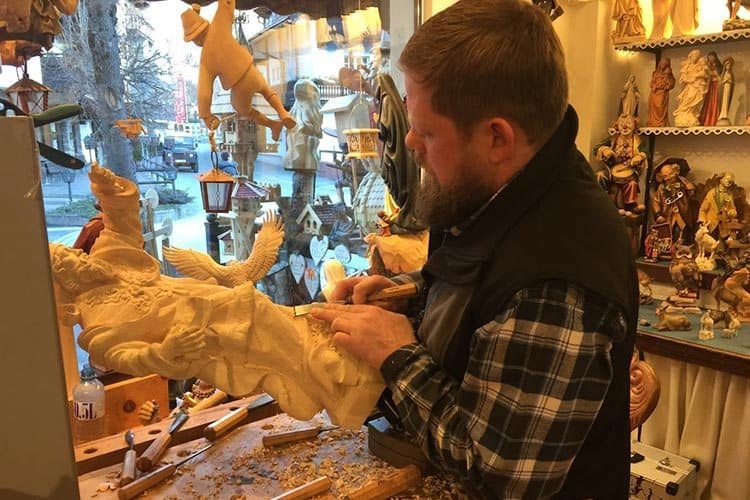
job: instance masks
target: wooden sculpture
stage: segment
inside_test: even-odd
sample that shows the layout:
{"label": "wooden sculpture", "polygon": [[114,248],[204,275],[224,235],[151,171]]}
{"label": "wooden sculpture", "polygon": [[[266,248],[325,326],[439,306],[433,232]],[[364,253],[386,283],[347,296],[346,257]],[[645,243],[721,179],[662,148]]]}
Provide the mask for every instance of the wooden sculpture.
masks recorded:
{"label": "wooden sculpture", "polygon": [[[198,87],[198,106],[199,116],[210,130],[215,130],[221,121],[211,113],[214,80],[218,77],[223,88],[230,91],[230,102],[240,118],[248,118],[259,124],[271,128],[273,140],[278,140],[283,126],[290,130],[297,123],[286,110],[277,94],[272,90],[263,76],[254,64],[253,56],[232,35],[232,25],[234,18],[235,0],[217,0],[218,6],[215,16],[210,23],[200,15],[200,6],[196,3],[182,14],[182,19],[185,41],[191,41],[202,48],[200,59]],[[280,117],[280,121],[271,119],[252,107],[252,96],[259,92]]]}
{"label": "wooden sculpture", "polygon": [[199,378],[230,394],[241,396],[261,389],[276,398],[282,410],[296,418],[306,420],[325,407],[333,420],[346,427],[359,427],[370,412],[384,387],[379,373],[332,346],[331,333],[323,323],[306,316],[295,317],[292,308],[274,304],[250,282],[230,288],[217,284],[214,279],[173,278],[161,275],[159,262],[144,251],[139,211],[139,193],[137,185],[93,163],[89,174],[92,191],[101,203],[105,228],[88,254],[57,244],[50,244],[53,277],[60,290],[58,300],[62,320],[69,325],[80,323],[83,329],[77,342],[89,353],[92,361],[123,373],[139,376],[154,373],[173,379]]}
{"label": "wooden sculpture", "polygon": [[664,127],[669,126],[668,114],[669,92],[675,87],[676,81],[671,68],[671,62],[669,58],[664,57],[659,60],[651,77],[647,126],[652,127]]}
{"label": "wooden sculpture", "polygon": [[678,103],[673,113],[675,126],[681,127],[701,126],[700,116],[704,99],[707,92],[710,76],[710,70],[704,57],[702,57],[699,49],[694,49],[689,52],[687,59],[681,65],[679,80],[682,88],[678,96]]}

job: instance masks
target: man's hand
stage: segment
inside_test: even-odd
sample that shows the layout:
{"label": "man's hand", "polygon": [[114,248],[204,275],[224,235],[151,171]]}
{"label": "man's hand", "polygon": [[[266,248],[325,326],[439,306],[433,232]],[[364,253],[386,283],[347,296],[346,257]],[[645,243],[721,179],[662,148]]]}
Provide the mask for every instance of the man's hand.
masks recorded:
{"label": "man's hand", "polygon": [[372,276],[363,276],[346,278],[338,282],[329,300],[330,302],[343,301],[350,302],[354,304],[373,304],[385,309],[396,312],[406,311],[407,299],[398,299],[373,303],[368,301],[368,297],[379,291],[392,286],[397,285],[397,283],[381,275],[374,275]]}
{"label": "man's hand", "polygon": [[209,130],[212,131],[216,130],[219,126],[220,125],[220,121],[218,117],[212,114],[205,117],[203,118],[204,122],[204,123]]}
{"label": "man's hand", "polygon": [[205,336],[202,329],[195,328],[185,331],[173,331],[167,335],[161,345],[160,355],[164,358],[170,361],[176,361],[180,356],[188,360],[200,359],[202,351],[206,347]]}
{"label": "man's hand", "polygon": [[402,346],[416,342],[416,338],[411,325],[406,316],[388,311],[376,306],[368,305],[354,305],[326,304],[325,307],[313,308],[311,314],[315,318],[327,322],[334,333],[333,341],[336,346],[345,350],[374,368],[379,369],[386,358],[393,352]]}

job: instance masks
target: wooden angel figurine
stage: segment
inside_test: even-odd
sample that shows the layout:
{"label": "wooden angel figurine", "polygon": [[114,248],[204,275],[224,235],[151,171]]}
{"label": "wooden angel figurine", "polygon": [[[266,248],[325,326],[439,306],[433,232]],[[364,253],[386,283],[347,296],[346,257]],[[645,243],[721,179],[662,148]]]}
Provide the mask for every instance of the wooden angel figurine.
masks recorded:
{"label": "wooden angel figurine", "polygon": [[612,19],[615,20],[615,28],[612,34],[612,39],[615,43],[643,38],[645,35],[645,29],[642,22],[642,15],[640,6],[637,0],[615,0],[613,6]]}
{"label": "wooden angel figurine", "polygon": [[[271,128],[273,140],[278,140],[283,126],[290,129],[297,124],[284,107],[278,95],[272,90],[259,70],[255,67],[252,55],[246,48],[242,47],[232,35],[232,25],[234,18],[235,0],[218,0],[218,8],[211,23],[199,15],[201,6],[194,4],[182,14],[182,19],[185,41],[191,41],[202,48],[200,62],[198,88],[198,106],[199,116],[210,130],[215,130],[221,121],[211,113],[211,109],[214,80],[218,77],[223,88],[230,91],[230,99],[232,106],[240,117],[248,118],[259,124]],[[281,121],[273,120],[252,107],[252,96],[259,92],[278,114]]]}
{"label": "wooden angel figurine", "polygon": [[671,68],[671,62],[669,58],[664,57],[658,61],[656,68],[653,72],[650,84],[650,88],[648,118],[646,125],[650,127],[664,127],[669,126],[668,114],[669,92],[675,87],[676,81]]}
{"label": "wooden angel figurine", "polygon": [[680,127],[689,127],[701,125],[700,115],[704,98],[708,90],[710,75],[710,70],[706,61],[702,56],[699,49],[694,49],[689,52],[687,59],[682,63],[680,72],[679,81],[682,86],[678,99],[678,104],[673,113],[675,126]]}

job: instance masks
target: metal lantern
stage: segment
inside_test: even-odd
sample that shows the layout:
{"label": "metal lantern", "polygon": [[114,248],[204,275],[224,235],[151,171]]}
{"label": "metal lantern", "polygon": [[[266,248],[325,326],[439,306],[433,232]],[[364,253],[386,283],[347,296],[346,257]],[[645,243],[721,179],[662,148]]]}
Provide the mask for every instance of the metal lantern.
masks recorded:
{"label": "metal lantern", "polygon": [[231,205],[231,194],[235,179],[217,168],[214,168],[198,176],[201,192],[203,207],[206,212],[213,213],[225,213],[230,211]]}
{"label": "metal lantern", "polygon": [[27,73],[24,73],[24,77],[6,89],[6,93],[10,96],[13,102],[26,113],[32,114],[44,112],[48,107],[48,95],[51,90],[50,88],[29,78]]}

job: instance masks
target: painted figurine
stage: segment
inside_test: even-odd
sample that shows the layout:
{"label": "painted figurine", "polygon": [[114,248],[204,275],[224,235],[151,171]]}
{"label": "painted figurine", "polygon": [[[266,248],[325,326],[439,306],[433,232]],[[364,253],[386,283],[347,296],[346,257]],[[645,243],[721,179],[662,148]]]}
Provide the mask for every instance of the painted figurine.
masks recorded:
{"label": "painted figurine", "polygon": [[323,323],[306,316],[295,316],[292,308],[274,304],[250,282],[231,288],[219,285],[215,281],[168,277],[160,274],[160,263],[144,251],[139,211],[139,191],[134,183],[92,163],[89,174],[92,192],[99,199],[104,216],[105,227],[89,254],[58,244],[50,244],[53,278],[58,288],[57,299],[65,325],[80,324],[83,328],[77,340],[94,361],[123,373],[139,376],[155,373],[168,378],[179,380],[197,377],[232,395],[241,396],[259,390],[267,392],[277,400],[282,410],[299,419],[306,420],[325,407],[332,419],[347,427],[359,427],[372,410],[384,387],[380,373],[332,346],[331,332]]}
{"label": "painted figurine", "polygon": [[693,197],[695,190],[694,184],[685,177],[689,169],[686,159],[670,157],[659,163],[654,169],[651,181],[652,189],[651,206],[654,224],[666,224],[672,243],[676,244],[679,240],[685,243],[691,243],[694,237],[695,227],[694,204]]}
{"label": "painted figurine", "polygon": [[709,312],[707,311],[702,314],[700,322],[700,329],[698,335],[699,340],[710,340],[714,338],[714,322]]}
{"label": "painted figurine", "polygon": [[701,271],[710,271],[715,269],[715,258],[714,253],[720,241],[711,236],[706,224],[701,222],[695,236],[695,241],[698,252],[695,259],[696,263]]}
{"label": "painted figurine", "polygon": [[747,0],[727,0],[727,5],[729,12],[729,18],[723,22],[722,29],[725,31],[740,29],[746,29],[750,28],[750,21],[738,17],[738,13],[741,6],[747,8],[750,6]]}
{"label": "painted figurine", "polygon": [[721,278],[716,278],[712,284],[711,291],[715,299],[717,304],[725,303],[728,304],[730,313],[735,317],[742,321],[746,321],[750,320],[750,295],[745,288],[750,282],[750,270],[746,267],[741,267],[722,280]]}
{"label": "painted figurine", "polygon": [[[717,122],[717,126],[731,126],[732,122],[729,116],[730,108],[732,101],[735,82],[734,72],[733,68],[734,64],[734,59],[731,57],[727,57],[723,63],[723,71],[721,75],[720,85],[721,87],[721,105],[719,115]],[[747,120],[750,126],[750,114]]]}
{"label": "painted figurine", "polygon": [[681,245],[676,248],[675,253],[669,267],[669,271],[670,277],[676,288],[677,294],[670,297],[669,301],[676,305],[682,306],[693,305],[698,297],[698,293],[701,281],[701,273],[693,257],[692,249],[686,245]]}
{"label": "painted figurine", "polygon": [[627,80],[624,86],[620,100],[619,116],[626,115],[638,118],[638,109],[640,98],[640,92],[634,75],[630,75]]}
{"label": "painted figurine", "polygon": [[731,189],[735,184],[735,178],[733,173],[729,172],[724,172],[718,185],[708,191],[700,206],[698,216],[698,222],[705,224],[709,233],[718,238],[725,240],[730,236],[730,223],[736,220],[738,213],[737,209]]}
{"label": "painted figurine", "polygon": [[650,84],[650,88],[648,118],[646,125],[650,127],[664,127],[669,126],[668,114],[669,92],[675,87],[676,81],[671,68],[671,62],[669,58],[663,57],[657,64],[656,68],[653,72]]}
{"label": "painted figurine", "polygon": [[702,57],[699,49],[694,49],[689,52],[687,59],[682,63],[680,71],[679,82],[683,87],[679,94],[677,106],[673,113],[675,126],[680,127],[689,127],[701,125],[700,115],[704,98],[708,89],[710,71],[705,59]]}
{"label": "painted figurine", "polygon": [[719,98],[720,90],[719,85],[721,75],[723,71],[723,66],[715,51],[710,51],[706,57],[706,62],[710,73],[707,90],[703,103],[700,116],[700,121],[702,126],[716,126],[720,110],[720,102]]}
{"label": "painted figurine", "polygon": [[[198,87],[198,107],[199,117],[211,131],[217,129],[220,121],[211,111],[214,81],[218,77],[223,88],[230,91],[230,102],[240,118],[248,118],[259,124],[271,128],[273,140],[278,140],[283,126],[290,130],[296,123],[284,107],[279,97],[270,87],[254,63],[253,55],[232,36],[232,25],[234,20],[235,0],[218,0],[218,6],[215,16],[210,23],[200,15],[200,5],[194,4],[182,14],[182,19],[185,41],[191,41],[202,48],[200,59]],[[252,107],[252,97],[259,92],[280,117],[280,121],[273,120]]]}
{"label": "painted figurine", "polygon": [[688,331],[692,329],[692,325],[690,320],[684,313],[667,312],[671,304],[665,301],[657,307],[655,311],[657,318],[657,324],[653,327],[658,331]]}

